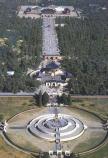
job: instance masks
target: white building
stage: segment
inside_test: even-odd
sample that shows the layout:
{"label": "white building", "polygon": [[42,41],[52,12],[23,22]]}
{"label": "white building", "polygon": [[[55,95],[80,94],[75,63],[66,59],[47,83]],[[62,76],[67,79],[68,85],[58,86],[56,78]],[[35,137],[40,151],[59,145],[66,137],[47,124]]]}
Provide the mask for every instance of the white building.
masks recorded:
{"label": "white building", "polygon": [[13,71],[7,71],[7,75],[10,76],[14,76],[15,72]]}

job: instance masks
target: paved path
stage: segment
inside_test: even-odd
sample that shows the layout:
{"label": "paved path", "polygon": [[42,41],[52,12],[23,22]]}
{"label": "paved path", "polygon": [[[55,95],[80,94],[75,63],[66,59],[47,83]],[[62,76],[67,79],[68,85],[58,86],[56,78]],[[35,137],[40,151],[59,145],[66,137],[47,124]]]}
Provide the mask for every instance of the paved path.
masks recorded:
{"label": "paved path", "polygon": [[[14,96],[26,96],[24,97],[28,96],[32,96],[31,97],[35,94],[33,93],[20,92],[18,93],[11,93],[5,92],[3,93],[4,92],[0,93],[1,98],[2,97],[4,97],[11,96],[9,97]],[[71,96],[72,98],[81,99],[88,99],[86,98],[91,99],[89,98],[94,99],[108,99],[108,96],[107,95],[103,95],[102,97],[102,95],[88,96],[84,95],[86,96],[82,95],[74,95],[76,96]]]}
{"label": "paved path", "polygon": [[58,42],[57,36],[55,28],[55,18],[53,17],[44,17],[43,20],[43,31],[42,29],[43,33],[43,46],[42,50],[44,55],[59,55]]}
{"label": "paved path", "polygon": [[33,96],[35,94],[33,93],[28,93],[24,92],[12,93],[5,92],[3,93],[4,92],[0,93],[1,98],[2,97],[6,97],[9,96],[7,97],[11,96],[9,97],[14,96]]}

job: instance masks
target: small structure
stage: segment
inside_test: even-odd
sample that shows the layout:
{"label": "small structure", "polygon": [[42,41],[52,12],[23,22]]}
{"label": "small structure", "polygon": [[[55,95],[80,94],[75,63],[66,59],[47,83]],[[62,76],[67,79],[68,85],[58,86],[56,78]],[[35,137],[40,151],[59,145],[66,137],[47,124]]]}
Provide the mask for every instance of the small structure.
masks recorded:
{"label": "small structure", "polygon": [[3,131],[4,129],[4,123],[2,122],[0,122],[0,131]]}
{"label": "small structure", "polygon": [[57,150],[57,155],[61,157],[62,155],[62,150]]}
{"label": "small structure", "polygon": [[68,84],[64,81],[60,80],[47,80],[46,82],[45,80],[45,85],[49,87],[53,87],[51,88],[56,87],[63,87],[67,85]]}
{"label": "small structure", "polygon": [[105,124],[103,124],[104,131],[105,130],[107,130],[108,132],[108,121],[107,119]]}
{"label": "small structure", "polygon": [[29,7],[25,9],[27,10],[24,11],[24,14],[30,13],[31,12],[31,8]]}
{"label": "small structure", "polygon": [[58,54],[54,55],[44,54],[43,57],[45,60],[51,60],[55,61],[59,60],[59,61],[63,59],[63,56],[62,56]]}
{"label": "small structure", "polygon": [[68,157],[70,157],[70,151],[68,150],[65,151],[65,156]]}
{"label": "small structure", "polygon": [[64,7],[58,6],[60,7],[56,7],[56,9],[55,7],[56,13],[60,14],[64,11]]}
{"label": "small structure", "polygon": [[7,71],[7,75],[10,76],[14,76],[15,72],[13,71]]}
{"label": "small structure", "polygon": [[53,156],[54,153],[53,150],[49,150],[49,156]]}
{"label": "small structure", "polygon": [[58,65],[54,62],[53,61],[51,62],[50,63],[46,65],[46,68],[50,70],[54,70],[59,68],[59,65]]}
{"label": "small structure", "polygon": [[56,10],[55,12],[55,9],[49,8],[45,8],[41,9],[41,14],[55,14]]}
{"label": "small structure", "polygon": [[61,12],[64,14],[70,14],[70,12],[71,12],[69,8],[63,8],[65,9]]}

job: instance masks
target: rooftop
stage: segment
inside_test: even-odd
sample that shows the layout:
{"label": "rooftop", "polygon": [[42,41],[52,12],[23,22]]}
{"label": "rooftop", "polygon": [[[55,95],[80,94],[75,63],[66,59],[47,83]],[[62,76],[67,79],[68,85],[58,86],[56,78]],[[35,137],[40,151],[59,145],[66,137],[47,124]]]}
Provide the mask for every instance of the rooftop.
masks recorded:
{"label": "rooftop", "polygon": [[59,64],[58,66],[55,62],[51,62],[45,66],[47,67],[45,68],[52,69],[58,69],[59,68]]}

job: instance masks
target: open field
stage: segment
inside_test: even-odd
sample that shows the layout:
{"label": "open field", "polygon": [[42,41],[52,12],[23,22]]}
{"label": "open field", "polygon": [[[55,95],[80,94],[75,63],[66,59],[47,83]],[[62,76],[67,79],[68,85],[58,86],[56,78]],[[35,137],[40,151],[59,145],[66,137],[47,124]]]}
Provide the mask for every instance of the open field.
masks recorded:
{"label": "open field", "polygon": [[12,148],[6,144],[2,138],[1,137],[0,135],[0,158],[31,158],[31,156],[16,150],[13,148]]}
{"label": "open field", "polygon": [[23,111],[33,108],[33,106],[29,106],[33,103],[31,102],[32,98],[31,96],[29,97],[17,97],[19,96],[13,97],[9,97],[5,96],[7,97],[0,97],[0,115],[3,115],[3,120],[7,119],[6,120],[15,115]]}
{"label": "open field", "polygon": [[[103,95],[103,98],[99,98],[98,96],[97,98],[90,96],[92,97],[84,99],[84,96],[82,99],[82,97],[78,99],[79,98],[74,98],[73,96],[73,102],[72,106],[75,107],[73,106],[77,107],[76,106],[79,108],[80,107],[86,110],[88,110],[94,113],[95,113],[103,119],[108,119],[108,100],[105,96],[105,99]],[[90,154],[84,155],[86,156],[81,156],[81,158],[108,158],[108,139],[107,142],[101,149],[94,152]],[[85,148],[83,147],[87,144],[82,144],[84,143],[80,144],[81,145],[77,146],[75,150],[77,151],[79,147],[80,148]],[[95,143],[92,141],[91,139],[91,143]]]}
{"label": "open field", "polygon": [[85,156],[81,156],[81,158],[108,158],[108,142],[104,147],[99,150],[96,151],[96,152],[89,154]]}
{"label": "open field", "polygon": [[87,98],[76,98],[72,97],[72,98],[73,101],[72,106],[79,107],[84,108],[82,109],[88,110],[92,112],[97,114],[98,115],[103,119],[108,119],[108,98],[101,98],[97,97],[99,98],[93,98],[95,97],[91,98],[93,97]]}
{"label": "open field", "polygon": [[[18,113],[25,110],[33,108],[33,106],[30,106],[31,102],[31,98],[33,97],[0,97],[0,114],[4,115],[3,116],[3,120],[8,119]],[[0,158],[31,158],[31,156],[16,150],[16,149],[13,148],[6,144],[1,136],[0,137]]]}

